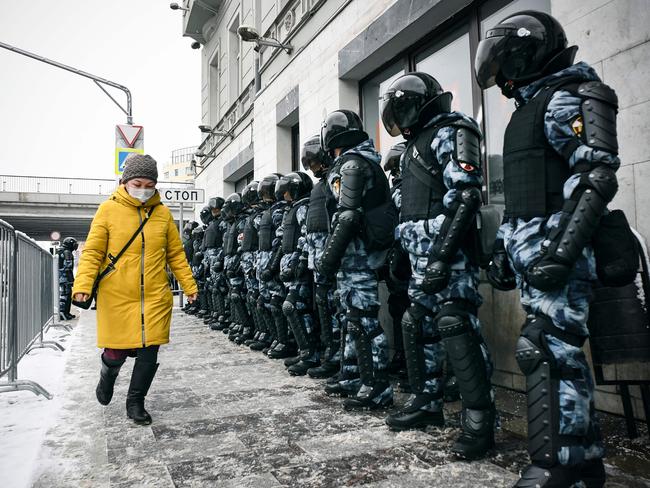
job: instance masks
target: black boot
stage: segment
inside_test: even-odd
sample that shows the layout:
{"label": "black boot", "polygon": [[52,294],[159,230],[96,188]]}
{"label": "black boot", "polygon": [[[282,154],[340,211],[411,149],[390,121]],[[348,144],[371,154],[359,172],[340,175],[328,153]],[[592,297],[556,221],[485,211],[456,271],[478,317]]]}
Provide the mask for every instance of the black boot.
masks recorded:
{"label": "black boot", "polygon": [[112,398],[114,390],[114,385],[122,365],[114,366],[108,366],[101,357],[101,364],[100,379],[96,389],[96,396],[100,404],[104,405],[108,405]]}
{"label": "black boot", "polygon": [[320,366],[313,367],[308,369],[307,373],[311,378],[318,379],[322,379],[331,377],[335,375],[339,370],[339,364],[337,363],[328,362],[324,360]]}
{"label": "black boot", "polygon": [[151,417],[144,407],[144,401],[159,365],[158,363],[149,363],[136,360],[131,379],[126,401],[127,417],[133,419],[136,424],[145,425],[149,425],[152,421]]}
{"label": "black boot", "polygon": [[606,474],[602,459],[596,459],[592,460],[586,461],[580,465],[580,478],[586,486],[586,488],[602,488],[606,480]]}
{"label": "black boot", "polygon": [[490,449],[494,448],[494,428],[496,412],[494,408],[486,410],[475,410],[467,408],[463,408],[461,415],[461,434],[452,447],[451,451],[460,458],[468,460],[474,460],[484,457]]}
{"label": "black boot", "polygon": [[513,488],[565,488],[572,487],[579,479],[579,470],[574,466],[570,466],[556,465],[552,467],[543,467],[533,464],[529,464],[523,471],[520,478]]}
{"label": "black boot", "polygon": [[394,413],[387,416],[385,421],[391,430],[400,431],[421,428],[425,428],[428,426],[444,426],[444,415],[442,411],[436,412],[432,412],[421,409],[439,397],[435,395],[424,393],[416,395],[413,395],[400,411]]}
{"label": "black boot", "polygon": [[376,380],[372,386],[362,384],[357,394],[344,400],[343,404],[344,410],[374,410],[388,408],[393,404],[393,398],[391,394],[384,398],[380,396],[390,387],[390,383],[385,380]]}

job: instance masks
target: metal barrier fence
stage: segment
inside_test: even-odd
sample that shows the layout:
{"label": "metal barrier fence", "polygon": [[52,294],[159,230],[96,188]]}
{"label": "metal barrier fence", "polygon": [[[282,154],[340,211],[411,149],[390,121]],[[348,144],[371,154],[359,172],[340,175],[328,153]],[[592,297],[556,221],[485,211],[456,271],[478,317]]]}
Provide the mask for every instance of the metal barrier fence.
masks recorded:
{"label": "metal barrier fence", "polygon": [[55,325],[55,301],[57,297],[55,284],[54,257],[26,235],[13,229],[13,227],[0,219],[0,283],[2,288],[0,294],[0,377],[8,375],[8,381],[0,383],[0,392],[27,390],[51,399],[51,395],[40,384],[27,380],[19,380],[17,372],[18,362],[34,348],[47,347],[62,351],[65,349],[57,342],[44,340],[44,334],[50,326]]}

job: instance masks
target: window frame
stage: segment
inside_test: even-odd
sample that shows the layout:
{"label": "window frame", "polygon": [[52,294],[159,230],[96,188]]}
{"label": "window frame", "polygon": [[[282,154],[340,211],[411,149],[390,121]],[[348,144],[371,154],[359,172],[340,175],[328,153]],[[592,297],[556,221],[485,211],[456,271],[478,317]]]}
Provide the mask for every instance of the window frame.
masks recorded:
{"label": "window frame", "polygon": [[[441,49],[459,37],[453,37],[454,32],[467,32],[469,37],[470,60],[473,64],[481,38],[480,26],[482,21],[517,0],[476,0],[443,23],[424,37],[411,45],[360,80],[358,86],[359,113],[363,114],[365,109],[363,102],[363,90],[365,85],[391,66],[402,62],[406,73],[415,71],[416,59],[436,45]],[[471,76],[471,89],[473,114],[470,114],[478,123],[483,135],[486,135],[486,118],[484,114],[485,101],[483,91],[477,83],[475,76]],[[488,184],[489,180],[487,156],[484,139],[481,145],[481,164],[484,180],[482,191],[485,203],[489,203]],[[469,67],[473,74],[474,70],[473,65]]]}

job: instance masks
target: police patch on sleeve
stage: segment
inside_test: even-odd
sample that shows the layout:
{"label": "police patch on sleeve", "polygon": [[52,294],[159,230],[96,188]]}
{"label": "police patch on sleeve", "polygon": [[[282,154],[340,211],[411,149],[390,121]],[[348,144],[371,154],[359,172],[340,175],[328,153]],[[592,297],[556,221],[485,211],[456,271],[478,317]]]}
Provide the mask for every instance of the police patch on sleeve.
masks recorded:
{"label": "police patch on sleeve", "polygon": [[465,171],[469,173],[474,172],[477,168],[475,165],[468,163],[464,161],[459,161],[459,166]]}
{"label": "police patch on sleeve", "polygon": [[578,115],[572,120],[571,124],[571,128],[575,135],[579,137],[581,137],[583,132],[584,127],[582,115]]}

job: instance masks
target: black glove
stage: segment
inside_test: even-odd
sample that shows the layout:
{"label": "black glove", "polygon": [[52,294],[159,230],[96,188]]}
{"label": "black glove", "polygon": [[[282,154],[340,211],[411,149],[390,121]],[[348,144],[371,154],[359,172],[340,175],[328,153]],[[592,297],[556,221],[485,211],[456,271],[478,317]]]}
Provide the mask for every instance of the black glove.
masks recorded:
{"label": "black glove", "polygon": [[308,269],[308,259],[305,255],[301,255],[296,266],[295,267],[295,278],[298,280],[302,279],[307,273]]}
{"label": "black glove", "polygon": [[272,271],[269,270],[269,269],[265,269],[261,271],[260,276],[261,281],[267,282],[271,280],[273,275]]}
{"label": "black glove", "polygon": [[320,275],[325,278],[329,280],[333,279],[336,276],[337,270],[335,267],[331,266],[325,261],[321,258],[317,264],[317,270]]}
{"label": "black glove", "polygon": [[424,277],[421,288],[426,294],[434,294],[443,290],[448,286],[451,275],[451,270],[449,264],[440,260],[430,259],[429,263],[425,270]]}
{"label": "black glove", "polygon": [[508,291],[514,289],[516,285],[515,275],[510,266],[507,254],[504,247],[504,243],[502,239],[498,239],[495,243],[492,258],[486,271],[488,280],[492,285],[495,288],[502,291]]}
{"label": "black glove", "polygon": [[554,291],[563,288],[567,282],[573,266],[566,263],[561,263],[554,259],[546,253],[546,248],[542,245],[542,256],[530,266],[526,272],[526,281],[533,287],[541,291]]}
{"label": "black glove", "polygon": [[295,275],[295,265],[291,265],[291,266],[281,269],[280,274],[280,280],[285,283],[288,282],[292,281]]}

